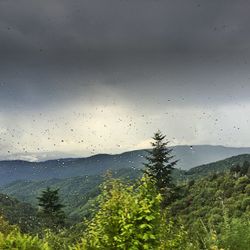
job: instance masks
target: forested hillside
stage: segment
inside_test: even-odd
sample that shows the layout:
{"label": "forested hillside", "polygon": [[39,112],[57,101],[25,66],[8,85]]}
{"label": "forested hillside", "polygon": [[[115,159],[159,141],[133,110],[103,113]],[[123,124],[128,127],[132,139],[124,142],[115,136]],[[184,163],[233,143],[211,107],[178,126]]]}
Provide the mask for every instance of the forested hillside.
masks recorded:
{"label": "forested hillside", "polygon": [[[19,180],[6,185],[0,188],[0,192],[7,194],[16,198],[21,201],[30,203],[34,206],[37,206],[37,201],[36,197],[48,186],[55,188],[59,188],[62,202],[66,205],[65,210],[68,216],[73,220],[80,220],[82,216],[86,215],[91,204],[92,199],[96,197],[99,193],[99,185],[103,182],[104,174],[102,175],[89,175],[74,177],[63,179],[52,179],[40,181],[31,181]],[[218,173],[228,171],[233,166],[238,164],[242,165],[246,161],[250,160],[250,155],[241,155],[233,157],[224,160],[209,164],[196,167],[186,171],[175,169],[173,172],[173,180],[179,184],[188,182],[190,180],[197,180],[198,178],[207,176],[213,173]],[[142,171],[137,169],[129,168],[125,168],[112,171],[114,177],[131,179],[132,180],[142,175]]]}
{"label": "forested hillside", "polygon": [[39,221],[37,217],[37,209],[29,204],[30,203],[20,202],[20,201],[5,194],[0,194],[0,215],[6,218],[11,224],[15,224],[19,226],[23,232],[37,232],[40,226]]}
{"label": "forested hillside", "polygon": [[161,142],[165,137],[158,132],[154,138],[159,142],[152,144],[155,148],[144,158],[147,162],[144,169],[128,168],[112,170],[100,175],[87,175],[62,179],[56,178],[38,181],[20,180],[3,186],[0,191],[7,194],[0,194],[1,215],[0,220],[0,249],[11,249],[16,246],[20,249],[30,250],[37,249],[61,250],[122,249],[157,249],[161,250],[176,249],[183,250],[213,249],[247,250],[250,243],[250,160],[250,155],[240,155],[216,162],[196,167],[186,171],[173,168],[178,162],[171,155],[173,149],[166,148],[167,143]]}
{"label": "forested hillside", "polygon": [[242,164],[246,161],[250,161],[250,154],[245,154],[241,155],[235,156],[229,158],[212,163],[199,166],[193,168],[186,172],[186,173],[188,176],[192,176],[192,178],[195,178],[197,176],[206,176],[209,174],[213,173],[217,173],[225,171],[227,171],[232,167],[239,165],[244,165]]}
{"label": "forested hillside", "polygon": [[[208,174],[208,176],[189,181],[178,186],[175,200],[167,206],[166,218],[170,222],[161,224],[159,215],[157,214],[159,202],[155,200],[156,194],[151,184],[146,184],[145,180],[134,185],[133,190],[128,182],[129,181],[106,178],[105,184],[101,186],[101,196],[92,202],[99,205],[99,212],[93,211],[91,216],[95,219],[90,219],[91,225],[86,222],[77,224],[73,227],[64,229],[59,233],[49,233],[41,239],[33,240],[33,244],[39,245],[39,249],[48,249],[44,247],[50,244],[51,249],[69,249],[70,244],[75,249],[96,249],[88,247],[89,241],[94,236],[95,230],[104,230],[103,225],[113,218],[113,223],[118,223],[115,218],[123,215],[116,214],[118,207],[121,209],[129,209],[126,213],[131,213],[131,216],[137,216],[136,212],[140,207],[133,203],[135,198],[141,202],[145,202],[145,206],[154,204],[148,212],[144,211],[149,227],[159,226],[161,230],[152,232],[150,237],[160,237],[164,243],[161,249],[205,249],[237,249],[247,250],[250,242],[249,220],[250,210],[250,185],[249,164],[245,163],[245,167],[241,166],[233,168],[228,167],[228,171],[215,174]],[[12,223],[20,225],[23,232],[28,231],[30,235],[36,233],[36,229],[32,227],[26,227],[27,215],[31,216],[37,223],[36,215],[36,211],[26,204],[25,207],[22,203],[5,196],[1,196],[1,203],[4,208],[3,215]],[[145,241],[149,244],[157,246],[157,243]],[[13,213],[17,218],[19,215],[19,221],[13,219]],[[141,234],[136,226],[135,233]],[[162,233],[167,233],[168,237],[164,238]],[[11,235],[17,239],[16,232]],[[134,225],[131,220],[131,231]],[[79,202],[84,197],[79,196]],[[0,226],[6,225],[2,221]],[[148,230],[140,232],[145,234]],[[109,218],[104,214],[109,213]],[[248,172],[246,172],[246,166],[248,166]],[[129,223],[127,219],[123,223]],[[113,228],[119,225],[113,224]],[[104,234],[107,231],[99,231]],[[80,183],[82,178],[78,178]],[[95,217],[96,212],[99,216]]]}
{"label": "forested hillside", "polygon": [[[37,201],[36,197],[45,189],[49,186],[55,189],[59,187],[61,200],[64,205],[65,203],[65,211],[71,220],[79,220],[88,213],[89,207],[90,209],[92,199],[94,199],[100,192],[99,186],[103,181],[105,175],[87,175],[83,176],[75,177],[63,179],[53,179],[41,181],[17,181],[9,184],[0,189],[0,192],[5,193],[18,199],[32,204],[33,206],[37,206]],[[120,169],[112,172],[113,176],[122,179],[133,180],[142,174],[141,170],[131,169]]]}

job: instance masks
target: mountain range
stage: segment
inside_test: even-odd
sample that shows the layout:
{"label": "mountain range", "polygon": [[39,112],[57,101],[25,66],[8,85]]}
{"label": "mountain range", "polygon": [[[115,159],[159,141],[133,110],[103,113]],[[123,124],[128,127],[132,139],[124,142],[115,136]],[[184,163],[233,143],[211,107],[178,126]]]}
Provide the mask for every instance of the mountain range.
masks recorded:
{"label": "mountain range", "polygon": [[[89,175],[73,177],[62,179],[55,178],[44,180],[18,180],[0,187],[0,192],[16,198],[21,201],[32,204],[35,207],[37,207],[37,198],[41,193],[45,189],[49,186],[54,189],[59,189],[61,199],[65,207],[65,211],[72,221],[77,221],[87,215],[92,205],[93,201],[100,191],[99,187],[105,178],[100,174],[98,175]],[[250,154],[245,154],[232,157],[212,163],[199,166],[186,171],[177,169],[174,171],[173,176],[174,181],[182,184],[187,183],[191,180],[197,180],[201,177],[208,176],[214,173],[220,173],[228,170],[233,166],[238,164],[243,165],[244,161],[250,161]],[[116,178],[134,180],[143,173],[139,169],[125,168],[124,169],[114,170],[112,171],[112,175]]]}
{"label": "mountain range", "polygon": [[[139,169],[143,168],[143,162],[145,162],[145,155],[147,154],[145,150],[136,150],[114,155],[108,154],[100,154],[89,157],[81,158],[70,158],[44,161],[42,162],[33,162],[17,160],[0,161],[0,186],[4,185],[17,180],[43,180],[57,178],[61,179],[79,176],[92,175],[99,175],[105,173],[108,169],[113,170],[128,168],[135,169]],[[203,145],[196,145],[194,146],[177,146],[173,147],[173,154],[175,155],[175,159],[179,160],[177,168],[184,170],[188,170],[194,167],[225,159],[226,158],[237,155],[250,153],[250,148],[240,148],[219,146]]]}

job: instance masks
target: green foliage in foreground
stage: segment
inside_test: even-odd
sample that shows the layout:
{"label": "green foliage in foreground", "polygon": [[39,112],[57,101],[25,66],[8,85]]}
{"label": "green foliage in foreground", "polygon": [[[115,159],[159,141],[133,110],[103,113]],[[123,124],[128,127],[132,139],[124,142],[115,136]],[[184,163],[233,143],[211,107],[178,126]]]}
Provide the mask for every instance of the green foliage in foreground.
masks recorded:
{"label": "green foliage in foreground", "polygon": [[100,206],[98,211],[92,220],[88,222],[88,227],[82,238],[81,243],[76,245],[74,249],[105,249],[109,250],[128,249],[134,250],[145,249],[182,249],[179,247],[187,234],[180,228],[178,233],[173,231],[173,224],[171,220],[167,221],[166,212],[161,209],[161,203],[162,197],[156,190],[154,185],[150,180],[143,177],[140,182],[132,186],[127,185],[117,180],[111,180],[104,183],[102,195],[99,198]]}
{"label": "green foliage in foreground", "polygon": [[33,236],[26,234],[22,234],[17,226],[12,226],[2,217],[0,217],[0,249],[3,250],[15,250],[13,249],[22,250],[48,250],[50,249],[47,242],[38,238],[38,236]]}
{"label": "green foliage in foreground", "polygon": [[7,235],[2,235],[4,234],[0,233],[0,249],[12,250],[16,249],[19,250],[48,250],[50,249],[47,242],[45,242],[42,240],[41,240],[36,236],[31,236],[26,234],[22,234],[18,231],[14,231]]}
{"label": "green foliage in foreground", "polygon": [[200,249],[215,250],[250,250],[250,230],[249,211],[250,181],[247,175],[242,176],[232,172],[224,174],[214,175],[182,186],[180,190],[180,197],[167,208],[163,210],[161,206],[162,197],[157,191],[153,182],[144,177],[132,185],[119,180],[110,178],[101,185],[101,193],[95,203],[96,207],[92,217],[67,229],[62,229],[55,232],[46,230],[38,236],[29,234],[21,233],[18,227],[9,225],[7,221],[0,217],[0,249],[35,250],[92,250],[96,249],[105,250],[119,249],[124,250],[150,249],[155,250],[196,250]]}
{"label": "green foliage in foreground", "polygon": [[29,236],[25,234],[20,234],[19,230],[14,230],[7,234],[2,234],[2,242],[0,248],[6,249],[7,243],[12,247],[18,245],[17,249],[72,249],[76,250],[81,249],[134,249],[181,249],[186,239],[186,233],[181,226],[176,230],[173,223],[168,217],[166,211],[161,210],[161,195],[157,193],[155,187],[151,181],[143,177],[141,180],[132,186],[115,179],[111,179],[105,182],[102,187],[102,192],[98,199],[98,209],[93,218],[85,222],[86,228],[79,237],[78,243],[73,244],[73,234],[68,233],[68,237],[72,237],[72,241],[65,237],[65,233],[61,233],[55,234],[50,232],[45,234],[42,240],[35,236]]}

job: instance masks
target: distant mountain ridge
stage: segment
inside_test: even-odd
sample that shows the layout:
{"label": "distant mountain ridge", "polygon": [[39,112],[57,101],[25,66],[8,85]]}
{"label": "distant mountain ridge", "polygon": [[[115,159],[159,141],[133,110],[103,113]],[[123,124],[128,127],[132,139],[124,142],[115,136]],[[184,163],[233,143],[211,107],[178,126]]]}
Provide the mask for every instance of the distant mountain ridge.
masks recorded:
{"label": "distant mountain ridge", "polygon": [[[62,201],[66,206],[65,211],[70,218],[77,221],[78,220],[87,214],[91,206],[93,199],[99,194],[99,186],[104,180],[103,176],[99,175],[87,175],[83,176],[73,177],[62,179],[55,178],[46,180],[21,180],[10,183],[0,188],[0,192],[1,192],[16,198],[21,201],[30,203],[36,207],[37,207],[37,198],[41,192],[49,186],[52,188],[59,188]],[[182,182],[186,183],[190,180],[198,180],[202,177],[208,176],[214,173],[219,173],[230,170],[231,167],[237,165],[242,165],[246,161],[250,161],[250,154],[245,154],[232,157],[212,163],[199,166],[186,171],[176,169],[173,173],[173,179],[177,182],[182,183]],[[142,170],[127,168],[113,171],[112,175],[116,178],[128,179],[132,181],[137,178],[142,174]]]}
{"label": "distant mountain ridge", "polygon": [[[50,160],[42,162],[31,162],[19,160],[0,161],[0,186],[18,180],[42,180],[56,178],[60,178],[60,179],[79,176],[90,175],[98,175],[104,173],[109,169],[114,170],[122,169],[126,168],[137,169],[143,168],[144,157],[146,154],[145,150],[136,150],[114,155],[106,154],[101,154],[83,158],[70,158],[54,160]],[[180,160],[177,167],[186,170],[190,169],[194,167],[225,159],[226,158],[242,154],[250,154],[250,148],[237,148],[220,146],[200,145],[192,146],[177,146],[173,147],[173,153],[176,157],[175,158]]]}

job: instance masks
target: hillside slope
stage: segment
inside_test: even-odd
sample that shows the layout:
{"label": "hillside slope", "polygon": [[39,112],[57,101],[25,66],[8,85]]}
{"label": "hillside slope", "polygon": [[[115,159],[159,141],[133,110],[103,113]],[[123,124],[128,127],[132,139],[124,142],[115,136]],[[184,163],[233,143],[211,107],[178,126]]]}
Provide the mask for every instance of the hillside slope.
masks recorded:
{"label": "hillside slope", "polygon": [[206,176],[210,174],[215,173],[223,172],[229,170],[232,166],[241,165],[246,161],[250,162],[250,154],[244,154],[242,155],[234,156],[226,159],[215,162],[209,164],[205,164],[200,166],[195,167],[187,171],[186,174],[189,177],[195,178],[198,177]]}
{"label": "hillside slope", "polygon": [[0,215],[1,215],[8,220],[11,224],[15,224],[19,226],[23,232],[27,232],[31,231],[35,232],[38,228],[39,224],[39,222],[37,218],[37,210],[28,203],[24,202],[22,202],[16,199],[5,194],[0,193]]}
{"label": "hillside slope", "polygon": [[[49,186],[54,189],[59,188],[60,190],[60,195],[62,203],[65,205],[65,211],[72,219],[76,219],[83,216],[87,211],[85,206],[90,200],[98,195],[100,190],[99,189],[100,184],[104,181],[104,176],[100,175],[81,176],[68,178],[64,179],[57,179],[55,178],[47,180],[33,181],[29,181],[21,180],[10,183],[0,189],[2,192],[7,194],[18,199],[18,200],[30,203],[35,207],[37,207],[37,198],[41,193],[45,189]],[[141,174],[141,170],[131,169],[122,169],[113,172],[113,176],[125,179],[130,179],[132,180],[136,178]]]}
{"label": "hillside slope", "polygon": [[[73,177],[62,179],[55,178],[47,180],[31,181],[19,180],[6,185],[0,189],[0,191],[23,201],[31,203],[33,206],[37,206],[37,202],[36,198],[46,187],[59,188],[62,201],[66,206],[65,211],[71,218],[76,220],[86,214],[87,210],[92,198],[96,197],[99,192],[99,186],[103,181],[103,175],[86,175],[84,176]],[[200,166],[193,168],[188,171],[181,171],[177,169],[174,171],[173,176],[174,180],[180,183],[184,180],[194,179],[198,179],[201,177],[208,176],[212,173],[218,173],[226,171],[236,164],[242,165],[244,161],[250,161],[250,155],[238,155],[240,156],[231,157],[224,160]],[[114,177],[134,179],[141,175],[141,171],[136,169],[128,168],[113,171]]]}

